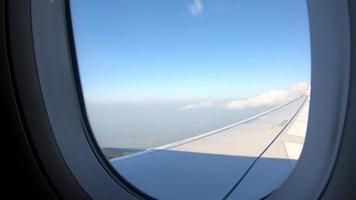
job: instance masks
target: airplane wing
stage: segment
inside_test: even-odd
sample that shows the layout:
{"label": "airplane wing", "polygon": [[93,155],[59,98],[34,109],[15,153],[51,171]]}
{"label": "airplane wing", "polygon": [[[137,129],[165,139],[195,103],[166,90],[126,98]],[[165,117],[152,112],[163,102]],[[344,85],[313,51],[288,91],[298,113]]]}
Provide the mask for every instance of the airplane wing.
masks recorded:
{"label": "airplane wing", "polygon": [[293,168],[301,152],[304,142],[309,106],[309,95],[304,95],[290,102],[238,123],[201,135],[161,147],[151,149],[125,157],[110,160],[115,169],[130,182],[146,193],[158,199],[260,199],[267,195],[281,184],[287,177]]}

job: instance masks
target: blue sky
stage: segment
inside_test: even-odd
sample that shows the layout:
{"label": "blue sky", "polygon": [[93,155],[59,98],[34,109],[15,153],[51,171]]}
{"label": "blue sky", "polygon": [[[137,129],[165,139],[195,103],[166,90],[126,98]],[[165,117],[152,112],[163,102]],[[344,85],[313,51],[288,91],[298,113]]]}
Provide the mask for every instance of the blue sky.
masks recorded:
{"label": "blue sky", "polygon": [[138,102],[212,100],[233,99],[254,96],[270,90],[285,90],[295,83],[310,80],[310,49],[306,0],[271,0],[267,1],[255,0],[110,0],[103,1],[91,0],[73,0],[71,4],[71,9],[75,40],[75,44],[83,90],[86,101],[123,102]]}

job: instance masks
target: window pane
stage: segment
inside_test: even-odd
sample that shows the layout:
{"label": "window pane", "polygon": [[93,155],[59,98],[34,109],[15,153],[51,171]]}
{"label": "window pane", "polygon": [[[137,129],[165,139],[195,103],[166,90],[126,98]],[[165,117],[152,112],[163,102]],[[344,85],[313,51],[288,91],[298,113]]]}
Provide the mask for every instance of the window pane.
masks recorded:
{"label": "window pane", "polygon": [[103,152],[120,174],[147,194],[160,199],[183,199],[260,198],[269,193],[285,180],[298,159],[303,146],[307,123],[310,87],[310,45],[306,2],[302,0],[283,1],[275,0],[264,2],[253,0],[189,0],[171,1],[163,0],[145,1],[133,0],[83,1],[75,0],[70,3],[77,59],[87,114],[96,139]]}

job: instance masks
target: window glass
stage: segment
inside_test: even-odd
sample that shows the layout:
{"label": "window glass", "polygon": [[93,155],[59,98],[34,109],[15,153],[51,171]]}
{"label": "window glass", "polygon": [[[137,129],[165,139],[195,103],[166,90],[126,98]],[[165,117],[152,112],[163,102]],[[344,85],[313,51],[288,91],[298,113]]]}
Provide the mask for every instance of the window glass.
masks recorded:
{"label": "window glass", "polygon": [[[83,1],[73,0],[70,4],[76,52],[86,111],[97,143],[118,172],[143,191],[156,198],[170,199],[219,198],[227,197],[232,198],[249,197],[246,188],[258,182],[259,189],[253,193],[254,197],[263,197],[285,180],[298,159],[303,145],[307,125],[310,85],[310,46],[307,8],[305,0],[272,0],[268,1],[250,0],[156,0],[152,1],[132,0]],[[267,182],[259,179],[257,173],[264,176],[273,175]]]}

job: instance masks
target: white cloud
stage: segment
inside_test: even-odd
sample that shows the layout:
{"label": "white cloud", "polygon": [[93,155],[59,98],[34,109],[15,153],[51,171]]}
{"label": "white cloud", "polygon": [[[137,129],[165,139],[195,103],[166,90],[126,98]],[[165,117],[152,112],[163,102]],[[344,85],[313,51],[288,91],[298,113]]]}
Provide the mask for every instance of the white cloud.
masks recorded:
{"label": "white cloud", "polygon": [[310,87],[308,83],[306,82],[299,82],[291,87],[289,90],[272,90],[261,94],[257,96],[244,99],[240,100],[235,100],[227,103],[226,106],[227,109],[241,109],[257,107],[268,106],[276,106],[285,103],[294,99],[304,94],[307,94]]}
{"label": "white cloud", "polygon": [[213,101],[204,101],[200,102],[196,104],[191,104],[180,107],[181,110],[188,110],[202,108],[212,107],[216,105],[215,104]]}
{"label": "white cloud", "polygon": [[189,4],[189,7],[191,14],[196,16],[201,14],[203,10],[203,1],[201,0],[193,0],[193,3]]}

